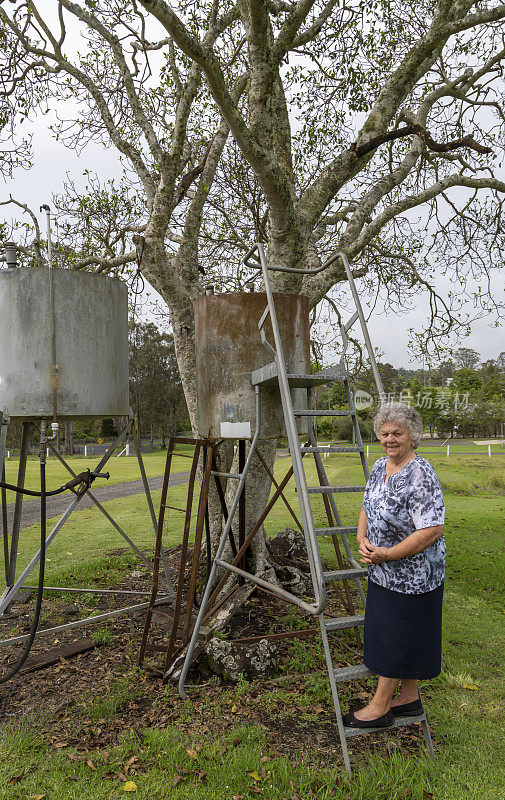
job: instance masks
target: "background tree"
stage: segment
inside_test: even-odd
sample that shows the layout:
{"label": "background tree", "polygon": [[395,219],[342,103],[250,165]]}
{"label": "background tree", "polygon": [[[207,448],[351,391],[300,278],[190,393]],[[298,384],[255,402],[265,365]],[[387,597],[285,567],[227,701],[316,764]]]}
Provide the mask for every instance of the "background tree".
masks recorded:
{"label": "background tree", "polygon": [[496,361],[496,365],[499,371],[504,372],[505,372],[505,352],[501,352],[497,358]]}
{"label": "background tree", "polygon": [[478,374],[475,370],[468,367],[463,367],[456,371],[451,383],[451,389],[455,389],[464,392],[480,389],[482,382]]}
{"label": "background tree", "polygon": [[188,425],[189,421],[175,355],[173,336],[162,332],[152,323],[132,323],[130,331],[130,392],[131,404],[136,416],[141,435],[149,435],[153,447],[156,434],[161,436],[164,447],[167,435],[173,435],[180,427]]}
{"label": "background tree", "polygon": [[470,348],[461,347],[454,351],[454,360],[456,368],[467,368],[475,370],[481,360],[480,354],[476,351]]}

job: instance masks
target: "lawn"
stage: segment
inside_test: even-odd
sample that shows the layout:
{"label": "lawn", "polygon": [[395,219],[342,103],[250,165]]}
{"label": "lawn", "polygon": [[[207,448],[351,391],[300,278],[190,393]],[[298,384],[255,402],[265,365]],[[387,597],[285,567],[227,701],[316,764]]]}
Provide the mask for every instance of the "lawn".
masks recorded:
{"label": "lawn", "polygon": [[[283,680],[266,684],[242,682],[236,686],[209,685],[189,689],[189,700],[181,702],[172,686],[163,687],[133,667],[139,639],[124,639],[125,668],[68,710],[44,714],[43,706],[22,714],[22,721],[4,721],[0,735],[0,783],[4,800],[39,797],[58,800],[120,798],[128,791],[145,800],[204,800],[238,800],[261,797],[277,800],[331,800],[430,800],[501,800],[505,795],[505,681],[503,672],[505,647],[505,560],[503,544],[505,509],[504,462],[483,455],[446,457],[435,452],[431,458],[444,487],[448,552],[444,621],[443,674],[424,685],[424,696],[438,758],[434,764],[426,759],[420,739],[405,745],[395,733],[385,733],[372,742],[363,736],[352,748],[355,778],[346,780],[336,746],[320,740],[321,720],[332,721],[328,684],[317,670],[320,657],[317,641],[293,643]],[[109,555],[122,541],[98,511],[78,511],[49,548],[48,582],[111,585],[135,564],[133,557]],[[107,508],[139,545],[152,550],[153,535],[141,495],[107,503]],[[361,483],[359,463],[354,455],[330,456],[325,462],[331,482]],[[279,502],[266,522],[270,536],[292,521],[284,506]],[[358,495],[340,496],[343,524],[354,524],[359,506]],[[20,561],[26,560],[38,543],[37,525],[22,531]],[[164,533],[167,548],[180,541],[180,515],[170,514]],[[78,745],[89,740],[90,732],[116,725],[115,738],[106,744]],[[57,683],[70,667],[61,664],[45,671]],[[172,488],[169,504],[180,505],[184,499],[184,487]],[[156,474],[155,456],[146,458],[147,474]],[[279,461],[274,471],[279,478],[287,468],[287,461]],[[321,549],[328,564],[335,563],[329,546]],[[323,521],[323,508],[315,500],[316,521]],[[133,724],[137,708],[143,708],[142,724]],[[288,488],[286,495],[296,504],[294,492]],[[313,467],[307,465],[311,480],[316,482]],[[294,615],[286,610],[287,628]],[[293,746],[294,730],[302,738]],[[117,458],[125,472],[131,466]],[[380,455],[373,453],[370,464]]]}

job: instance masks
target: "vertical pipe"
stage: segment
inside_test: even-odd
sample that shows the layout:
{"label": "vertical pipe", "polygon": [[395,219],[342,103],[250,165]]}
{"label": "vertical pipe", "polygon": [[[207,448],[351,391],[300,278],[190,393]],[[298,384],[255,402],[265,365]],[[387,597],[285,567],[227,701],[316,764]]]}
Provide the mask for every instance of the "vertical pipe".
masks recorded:
{"label": "vertical pipe", "polygon": [[[49,270],[49,291],[50,313],[51,347],[51,359],[52,363],[51,374],[52,399],[53,413],[53,426],[57,426],[57,414],[58,376],[58,370],[56,354],[56,334],[55,311],[55,304],[53,271],[50,209],[48,205],[43,205],[40,210],[45,210],[46,214],[47,236],[47,255]],[[53,434],[57,431],[57,427],[53,427]]]}

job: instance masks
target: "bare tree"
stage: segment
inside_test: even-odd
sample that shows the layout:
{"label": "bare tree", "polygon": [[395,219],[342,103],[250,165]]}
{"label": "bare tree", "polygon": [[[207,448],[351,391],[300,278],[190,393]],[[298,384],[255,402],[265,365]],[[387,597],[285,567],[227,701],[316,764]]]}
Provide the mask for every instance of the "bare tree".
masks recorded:
{"label": "bare tree", "polygon": [[[500,222],[505,184],[495,173],[503,146],[503,62],[505,51],[502,29],[505,5],[464,0],[407,4],[396,2],[371,6],[358,2],[342,5],[333,0],[301,0],[294,2],[248,0],[238,3],[240,18],[234,22],[235,40],[246,43],[247,106],[233,101],[228,65],[218,38],[210,49],[188,26],[188,10],[180,3],[178,15],[164,0],[141,0],[143,7],[156,16],[183,52],[201,67],[213,97],[260,186],[268,215],[263,227],[272,263],[289,267],[315,266],[335,247],[344,251],[373,287],[386,286],[390,305],[397,308],[420,289],[429,292],[435,333],[447,333],[458,320],[452,311],[458,294],[475,274],[488,278],[493,267],[499,266],[503,236]],[[346,276],[338,263],[315,278],[278,277],[278,287],[308,293],[313,307]],[[436,293],[436,275],[441,271],[452,273],[453,289],[444,296]],[[491,291],[482,290],[478,300],[486,311],[497,302]],[[416,210],[423,213],[421,224],[416,224]]]}
{"label": "bare tree", "polygon": [[479,353],[471,348],[461,347],[454,352],[454,360],[456,367],[460,368],[463,367],[470,368],[475,370],[481,361],[481,357]]}

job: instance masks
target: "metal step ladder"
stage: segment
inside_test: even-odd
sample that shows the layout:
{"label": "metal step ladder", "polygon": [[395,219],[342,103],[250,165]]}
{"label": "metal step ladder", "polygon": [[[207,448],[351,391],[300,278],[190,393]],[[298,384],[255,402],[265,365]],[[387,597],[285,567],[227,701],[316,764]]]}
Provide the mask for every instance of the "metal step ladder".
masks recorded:
{"label": "metal step ladder", "polygon": [[[274,271],[302,274],[317,274],[339,258],[343,259],[356,305],[356,311],[347,324],[340,327],[345,351],[347,344],[347,331],[356,320],[360,320],[376,383],[382,400],[384,394],[365,320],[347,258],[339,253],[318,269],[313,270],[273,267],[267,264],[262,245],[256,244],[243,260],[247,266],[261,267],[251,280],[261,274],[267,298],[267,306],[258,323],[259,332],[263,344],[273,357],[273,361],[252,373],[251,382],[256,391],[257,427],[226,525],[223,531],[179,682],[180,697],[185,698],[184,684],[217,568],[234,572],[318,617],[340,740],[347,772],[353,775],[347,745],[348,738],[385,729],[377,728],[360,729],[344,727],[337,684],[363,678],[370,674],[364,664],[334,668],[328,634],[348,629],[359,629],[364,623],[364,613],[338,617],[326,615],[327,584],[344,580],[354,582],[364,610],[366,599],[361,580],[368,572],[353,557],[347,536],[357,532],[357,527],[343,525],[335,500],[334,494],[364,491],[369,473],[356,411],[344,361],[334,367],[309,375],[292,374],[287,372],[277,319],[269,272]],[[261,426],[261,386],[278,385],[280,394],[309,564],[314,597],[313,602],[308,602],[275,585],[226,562],[222,557],[231,524],[257,443]],[[365,480],[363,484],[335,486],[329,483],[321,455],[325,453],[354,452],[359,453]],[[356,446],[318,446],[312,422],[319,416],[345,416],[351,417]],[[317,386],[336,381],[342,382],[346,391],[347,408],[340,410],[321,410],[313,407],[314,391]],[[324,572],[319,548],[320,537],[338,536],[347,557],[348,567]],[[320,528],[315,526],[310,499],[311,495],[321,495],[327,499],[336,525]],[[420,716],[396,718],[394,727],[421,722],[427,751],[434,758],[434,753],[424,708]],[[307,452],[314,455],[320,482],[318,486],[308,486],[302,458]],[[294,410],[291,393],[294,388],[307,388],[307,409]],[[296,418],[307,420],[308,445],[300,445]],[[265,324],[269,317],[273,334],[273,344],[266,339]],[[250,261],[256,252],[260,260]]]}

